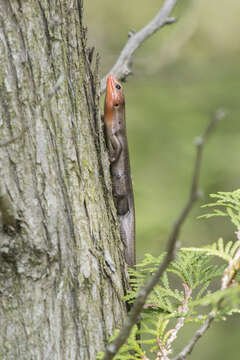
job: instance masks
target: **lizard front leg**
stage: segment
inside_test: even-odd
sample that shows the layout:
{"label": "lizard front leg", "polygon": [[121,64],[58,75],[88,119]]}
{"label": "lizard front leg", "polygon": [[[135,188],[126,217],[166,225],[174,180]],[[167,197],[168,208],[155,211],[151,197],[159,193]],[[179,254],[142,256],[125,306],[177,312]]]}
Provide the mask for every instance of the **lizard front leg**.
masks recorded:
{"label": "lizard front leg", "polygon": [[117,162],[117,161],[119,158],[122,151],[122,145],[116,134],[114,134],[110,136],[110,140],[111,146],[109,146],[109,160],[111,164]]}

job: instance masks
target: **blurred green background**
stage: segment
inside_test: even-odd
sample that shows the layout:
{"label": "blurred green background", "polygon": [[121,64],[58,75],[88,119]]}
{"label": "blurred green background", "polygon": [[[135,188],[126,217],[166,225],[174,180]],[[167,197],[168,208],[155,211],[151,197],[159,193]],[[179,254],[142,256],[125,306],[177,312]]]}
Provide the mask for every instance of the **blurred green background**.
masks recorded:
{"label": "blurred green background", "polygon": [[[204,196],[195,206],[182,229],[180,238],[182,245],[198,245],[211,243],[221,236],[226,240],[235,239],[234,228],[224,217],[214,220],[198,220],[197,216],[204,213],[200,206],[208,201],[208,194],[220,191],[229,191],[239,188],[240,176],[239,162],[240,136],[239,66],[240,44],[240,0],[234,0],[181,0],[173,13],[179,20],[174,24],[163,28],[145,43],[135,54],[133,66],[134,76],[128,77],[128,82],[124,85],[127,105],[127,124],[135,198],[137,229],[137,256],[139,261],[145,252],[159,254],[164,248],[173,223],[183,207],[189,194],[195,156],[194,138],[202,134],[211,117],[218,108],[225,108],[228,113],[227,117],[218,123],[216,129],[205,147],[200,182]],[[101,58],[100,76],[105,75],[113,65],[127,39],[128,30],[138,30],[155,16],[163,2],[158,0],[127,0],[118,1],[102,0],[100,1],[85,1],[85,22],[88,26],[88,44],[95,47]],[[189,359],[225,359],[227,355],[233,360],[239,358],[238,341],[240,330],[238,316],[225,322],[216,323],[199,342]],[[191,335],[192,329],[183,331],[183,336],[176,344],[176,349],[180,350]]]}

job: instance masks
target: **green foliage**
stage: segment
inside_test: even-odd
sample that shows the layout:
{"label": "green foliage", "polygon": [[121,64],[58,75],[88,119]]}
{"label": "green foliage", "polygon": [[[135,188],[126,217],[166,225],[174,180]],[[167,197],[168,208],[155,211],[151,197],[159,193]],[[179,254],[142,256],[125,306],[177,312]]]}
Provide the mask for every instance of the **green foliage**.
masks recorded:
{"label": "green foliage", "polygon": [[[239,286],[235,286],[229,288],[217,290],[212,293],[209,293],[205,296],[198,300],[193,301],[192,306],[200,305],[205,306],[212,306],[214,309],[214,305],[216,305],[223,299],[231,304],[238,299],[237,303],[238,303],[239,306],[240,298],[239,300],[240,288]],[[221,309],[220,313],[221,315],[225,315],[229,314],[230,309],[229,306],[222,306]],[[235,308],[233,312],[236,312],[240,310]]]}
{"label": "green foliage", "polygon": [[[240,229],[240,189],[239,189],[232,192],[219,192],[216,194],[210,194],[211,199],[212,198],[217,199],[215,202],[201,206],[204,207],[214,207],[214,209],[212,213],[205,214],[199,217],[202,218],[210,218],[216,216],[229,216],[232,222],[237,228],[238,229]],[[215,208],[217,207],[223,207],[224,209],[225,210],[220,210]]]}
{"label": "green foliage", "polygon": [[[228,262],[232,259],[240,245],[240,241],[235,243],[229,242],[225,247],[221,238],[217,243],[207,247],[201,248],[185,248],[180,250],[175,260],[169,266],[163,275],[160,282],[154,289],[148,298],[144,309],[142,313],[140,331],[136,325],[132,331],[127,343],[121,347],[119,353],[115,356],[114,360],[140,359],[147,358],[148,352],[153,353],[159,352],[159,347],[161,343],[161,349],[168,348],[168,343],[172,333],[175,329],[177,323],[183,320],[185,324],[191,322],[203,323],[206,319],[208,315],[200,312],[199,305],[210,307],[216,310],[216,304],[224,298],[227,300],[217,313],[216,319],[223,319],[233,313],[240,313],[239,301],[240,287],[229,288],[225,290],[209,291],[215,279],[222,278],[226,265],[221,265],[211,264],[212,259],[212,255],[216,256]],[[132,269],[129,270],[131,278],[131,289],[124,298],[131,303],[134,301],[141,287],[155,271],[163,261],[165,253],[158,257],[146,254],[142,262],[136,266],[136,270]],[[186,295],[185,286],[191,295],[187,300],[187,310],[182,307],[186,299]],[[143,350],[147,344],[147,350]],[[116,336],[116,332],[112,339]],[[138,338],[140,334],[141,339]]]}
{"label": "green foliage", "polygon": [[[149,296],[147,302],[149,304],[153,304],[153,306],[148,308],[147,312],[149,312],[149,308],[169,314],[174,314],[174,317],[178,317],[177,310],[184,300],[184,294],[183,289],[176,288],[177,284],[186,284],[192,291],[197,290],[194,295],[194,298],[200,298],[205,293],[211,282],[214,278],[222,276],[225,266],[214,265],[210,264],[211,258],[205,254],[200,254],[192,250],[188,252],[188,249],[179,251],[176,260],[172,262],[163,276],[159,285],[157,285]],[[128,302],[133,302],[137,294],[139,288],[146,282],[148,278],[156,269],[161,263],[163,259],[163,255],[157,258],[156,258],[149,254],[147,254],[141,263],[136,266],[137,270],[133,269],[129,270],[131,277],[131,288],[125,298]],[[169,279],[171,273],[176,277],[172,276],[171,287]]]}
{"label": "green foliage", "polygon": [[[159,285],[157,285],[149,296],[145,307],[142,314],[140,330],[135,326],[131,333],[127,343],[121,348],[114,360],[135,359],[142,359],[148,355],[148,352],[155,353],[159,351],[159,343],[162,348],[168,347],[168,342],[175,326],[179,319],[184,319],[184,323],[194,322],[203,323],[206,319],[207,315],[205,313],[201,314],[199,310],[199,305],[214,307],[219,300],[224,296],[235,296],[239,294],[239,291],[228,289],[224,292],[220,291],[211,292],[208,290],[215,279],[223,276],[226,265],[216,265],[210,263],[212,259],[209,255],[210,247],[201,252],[202,249],[181,249],[175,259],[170,265],[163,275]],[[136,266],[136,270],[132,269],[128,270],[131,276],[131,289],[125,297],[126,301],[133,302],[137,295],[139,289],[155,271],[163,261],[165,253],[157,258],[147,253],[142,262]],[[216,250],[214,254],[228,261],[234,253],[229,245],[223,246],[215,243],[212,247],[218,249],[219,253]],[[223,318],[231,313],[232,308],[228,306],[220,311],[218,318]],[[192,295],[188,298],[187,311],[181,307],[186,298],[186,293],[184,290],[184,284]],[[146,344],[149,350],[143,350]],[[137,340],[137,334],[142,338]],[[228,256],[228,258],[224,252],[225,248]],[[235,312],[239,311],[236,306]]]}
{"label": "green foliage", "polygon": [[233,258],[236,252],[239,249],[240,245],[240,240],[233,242],[234,241],[230,241],[224,246],[223,238],[219,238],[218,242],[201,248],[189,247],[191,248],[184,248],[181,250],[199,253],[205,253],[210,256],[216,256],[228,262]]}
{"label": "green foliage", "polygon": [[[130,336],[129,336],[127,344],[124,344],[120,349],[118,353],[114,358],[114,360],[131,360],[131,359],[135,360],[139,359],[143,359],[145,354],[144,352],[139,345],[138,341],[136,340],[138,329],[136,325],[135,325],[132,330]],[[116,330],[113,335],[109,340],[110,343],[118,334],[120,330]],[[103,352],[98,354],[97,359],[102,359],[104,354]]]}
{"label": "green foliage", "polygon": [[[221,237],[216,243],[201,248],[193,247],[180,249],[175,260],[171,262],[157,285],[149,295],[141,316],[140,327],[134,326],[128,341],[114,358],[115,360],[144,359],[148,360],[148,353],[155,353],[158,360],[161,356],[171,354],[171,347],[179,331],[186,323],[193,322],[203,323],[210,315],[201,309],[207,306],[209,311],[214,312],[216,320],[223,320],[234,313],[240,313],[240,276],[239,272],[240,264],[240,240],[230,241],[225,245]],[[147,253],[142,262],[136,265],[136,269],[129,269],[131,288],[125,297],[126,302],[133,303],[137,296],[139,290],[160,266],[166,254],[155,257]],[[215,210],[210,214],[203,215],[206,219],[215,216],[229,216],[235,226],[240,230],[240,189],[231,193],[219,193],[210,197],[217,198],[216,202],[208,205],[209,207],[218,206],[224,207],[224,211]],[[230,279],[229,286],[222,287],[223,280],[229,273]],[[214,257],[225,263],[219,264]],[[216,284],[219,284],[218,289],[216,291]]]}

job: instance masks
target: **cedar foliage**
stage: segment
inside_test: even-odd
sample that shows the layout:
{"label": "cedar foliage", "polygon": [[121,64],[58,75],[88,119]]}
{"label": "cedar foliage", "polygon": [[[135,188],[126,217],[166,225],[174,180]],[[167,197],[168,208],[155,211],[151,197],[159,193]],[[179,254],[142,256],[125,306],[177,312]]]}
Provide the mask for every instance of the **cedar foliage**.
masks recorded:
{"label": "cedar foliage", "polygon": [[[155,353],[156,359],[161,359],[172,353],[172,344],[179,334],[179,330],[187,324],[193,322],[202,324],[206,321],[210,314],[214,313],[214,320],[224,320],[229,316],[240,311],[240,288],[239,284],[240,252],[240,189],[232,192],[220,192],[209,196],[217,201],[203,206],[203,207],[213,208],[213,211],[202,215],[201,218],[210,218],[214,216],[228,216],[236,228],[238,240],[233,239],[225,244],[222,238],[210,245],[198,248],[197,247],[181,248],[178,252],[175,260],[171,262],[158,284],[149,296],[141,316],[141,324],[140,329],[135,325],[127,342],[121,348],[119,352],[114,358],[115,360],[142,359],[148,360],[151,353]],[[166,254],[164,253],[157,257],[147,253],[142,262],[136,265],[136,269],[129,269],[131,288],[125,297],[126,302],[133,303],[140,288],[152,275],[163,261]],[[224,277],[227,277],[228,285],[223,285]],[[110,341],[118,334],[117,329]],[[103,358],[100,353],[98,359]]]}

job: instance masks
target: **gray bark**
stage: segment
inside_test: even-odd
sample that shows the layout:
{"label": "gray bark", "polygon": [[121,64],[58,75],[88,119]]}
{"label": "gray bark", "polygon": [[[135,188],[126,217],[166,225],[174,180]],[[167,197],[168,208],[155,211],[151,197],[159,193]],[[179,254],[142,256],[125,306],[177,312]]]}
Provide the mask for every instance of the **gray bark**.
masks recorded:
{"label": "gray bark", "polygon": [[99,109],[97,60],[90,62],[85,29],[82,24],[82,1],[57,0],[0,0],[0,359],[75,359],[94,360],[98,351],[103,349],[104,344],[115,327],[121,327],[126,310],[122,297],[126,286],[126,272],[123,254],[124,249],[120,239],[118,222],[112,198],[108,162],[104,145]]}

